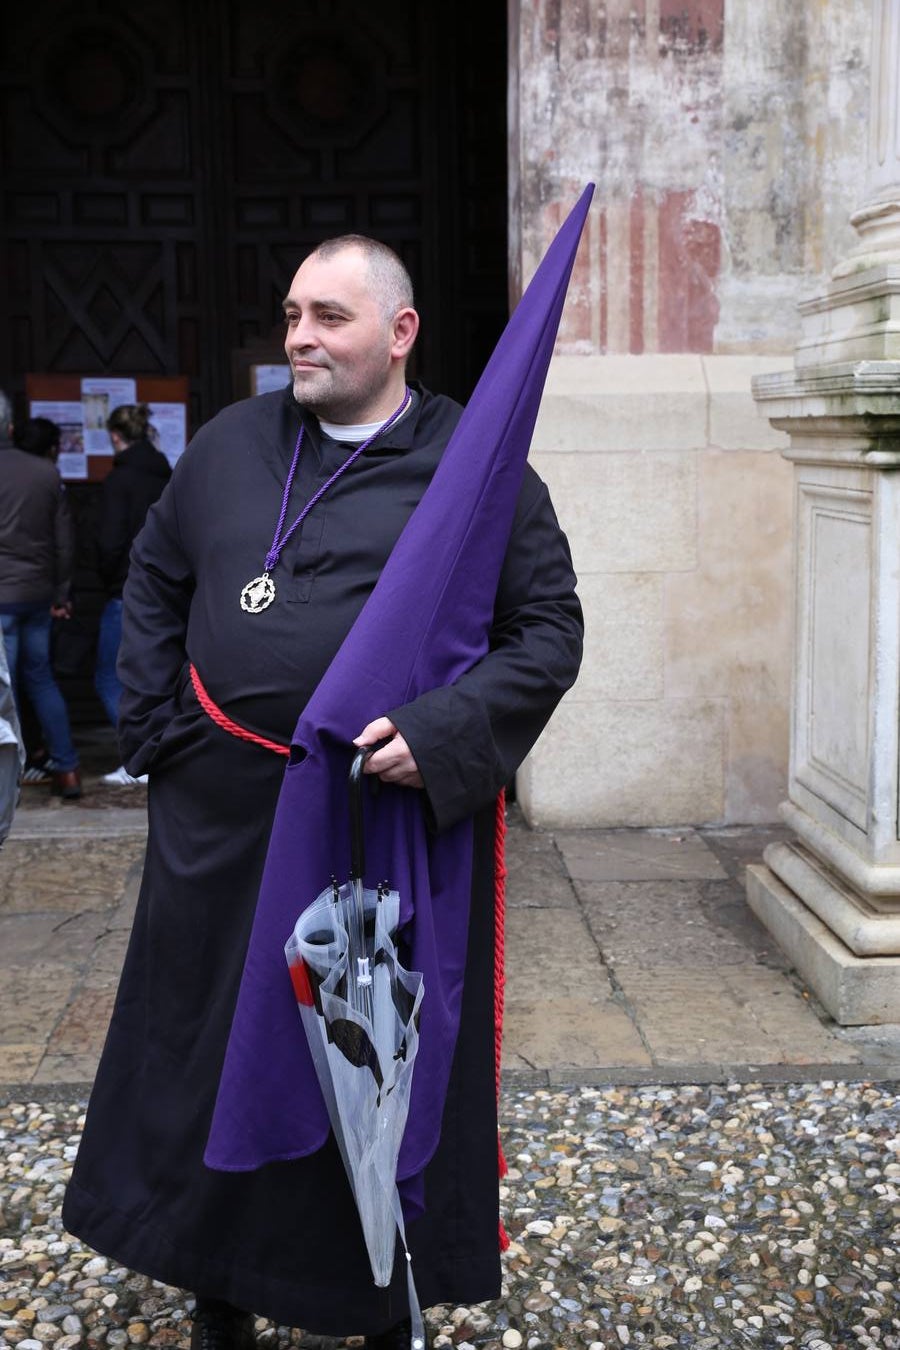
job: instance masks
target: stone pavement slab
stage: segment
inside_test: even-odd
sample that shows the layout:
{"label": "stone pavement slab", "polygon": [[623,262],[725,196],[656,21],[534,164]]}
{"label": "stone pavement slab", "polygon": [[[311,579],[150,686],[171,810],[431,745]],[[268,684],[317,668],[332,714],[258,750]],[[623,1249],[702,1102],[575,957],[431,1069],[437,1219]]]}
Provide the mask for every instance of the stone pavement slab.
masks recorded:
{"label": "stone pavement slab", "polygon": [[[630,830],[530,831],[514,807],[508,832],[505,1021],[502,1065],[507,1082],[707,1082],[741,1078],[809,1079],[853,1075],[900,1077],[900,1028],[837,1028],[808,994],[746,904],[742,872],[782,830]],[[0,856],[0,1083],[34,1089],[84,1088],[94,1077],[138,894],[146,831],[145,793],[117,795],[90,786],[82,802],[69,806],[31,796]]]}
{"label": "stone pavement slab", "polygon": [[721,864],[696,830],[686,828],[675,830],[649,829],[626,829],[557,831],[554,836],[569,875],[573,880],[587,882],[661,880],[685,878],[725,879],[726,873]]}
{"label": "stone pavement slab", "polygon": [[92,1080],[104,1039],[134,911],[146,839],[145,810],[66,810],[54,805],[20,811],[0,856],[0,1083],[85,1084]]}
{"label": "stone pavement slab", "polygon": [[624,962],[651,967],[663,957],[668,964],[717,967],[723,964],[741,964],[771,950],[771,941],[761,941],[764,931],[758,924],[748,925],[743,933],[717,921],[717,899],[724,906],[730,897],[733,883],[726,882],[680,881],[574,883],[595,939],[610,964],[616,967]]}
{"label": "stone pavement slab", "polygon": [[651,1061],[640,1035],[628,1013],[617,1000],[611,983],[598,966],[596,950],[584,917],[574,909],[524,908],[509,910],[506,928],[507,947],[503,1065],[505,1069],[524,1068],[531,1070],[553,1065],[557,1072],[589,1068],[613,1058],[617,1064],[649,1067]]}

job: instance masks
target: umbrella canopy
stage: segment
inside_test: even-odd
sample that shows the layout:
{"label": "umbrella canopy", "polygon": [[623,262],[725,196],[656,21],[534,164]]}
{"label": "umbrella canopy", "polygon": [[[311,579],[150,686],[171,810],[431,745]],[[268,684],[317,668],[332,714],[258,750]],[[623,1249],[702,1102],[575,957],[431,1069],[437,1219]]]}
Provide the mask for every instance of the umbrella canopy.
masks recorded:
{"label": "umbrella canopy", "polygon": [[[206,1152],[207,1165],[225,1170],[248,1170],[273,1160],[302,1156],[322,1147],[330,1122],[284,969],[283,942],[301,908],[350,852],[344,797],[353,736],[372,719],[433,689],[450,684],[487,653],[495,594],[569,279],[593,189],[589,186],[561,228],[507,325],[432,479],[351,630],[299,719],[273,826],[264,874]],[[400,1178],[418,1178],[437,1145],[457,1030],[464,974],[472,859],[472,826],[468,820],[429,838],[416,791],[385,786],[373,807],[372,866],[375,875],[389,875],[400,896],[400,924],[408,924],[412,966],[423,973],[428,993],[421,1014],[419,1055],[398,1169]],[[408,1215],[416,1210],[415,1185],[403,1190]]]}
{"label": "umbrella canopy", "polygon": [[[396,1182],[397,1162],[407,1117],[414,1064],[419,1043],[419,1013],[423,996],[422,975],[402,967],[394,940],[400,917],[399,894],[383,882],[374,889],[364,887],[364,855],[361,801],[363,764],[371,749],[358,752],[350,772],[352,839],[351,877],[340,887],[335,880],[299,917],[284,948],[295,994],[323,1098],[358,1209],[375,1283],[385,1288],[391,1281],[398,1229],[406,1249],[404,1220]],[[425,1344],[408,1249],[408,1287],[414,1346]]]}

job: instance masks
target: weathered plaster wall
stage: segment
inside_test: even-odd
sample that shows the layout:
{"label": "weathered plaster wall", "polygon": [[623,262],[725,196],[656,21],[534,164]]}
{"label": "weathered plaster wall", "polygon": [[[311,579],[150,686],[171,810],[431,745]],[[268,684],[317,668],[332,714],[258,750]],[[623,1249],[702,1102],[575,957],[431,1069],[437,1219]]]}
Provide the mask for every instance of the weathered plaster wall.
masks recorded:
{"label": "weathered plaster wall", "polygon": [[572,542],[588,624],[585,670],[519,777],[520,800],[534,823],[651,825],[773,821],[786,791],[789,719],[791,474],[778,449],[786,441],[758,415],[749,389],[753,373],[789,367],[799,328],[796,303],[819,288],[855,239],[847,218],[865,189],[870,0],[606,0],[522,0],[511,8],[511,278],[514,292],[530,276],[563,215],[589,179],[598,183],[532,451]]}
{"label": "weathered plaster wall", "polygon": [[854,239],[847,215],[864,188],[870,0],[606,0],[522,0],[510,9],[514,41],[512,91],[515,217],[513,276],[530,276],[566,207],[589,179],[597,182],[597,192],[559,350],[579,352],[789,351],[797,334],[795,303],[824,279]]}

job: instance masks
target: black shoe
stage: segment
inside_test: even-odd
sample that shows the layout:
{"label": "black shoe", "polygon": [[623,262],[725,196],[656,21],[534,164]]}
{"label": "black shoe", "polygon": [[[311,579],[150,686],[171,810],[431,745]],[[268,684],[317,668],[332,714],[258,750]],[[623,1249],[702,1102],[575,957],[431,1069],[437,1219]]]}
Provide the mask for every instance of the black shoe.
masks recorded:
{"label": "black shoe", "polygon": [[198,1300],[198,1304],[192,1316],[191,1350],[254,1350],[257,1344],[253,1328],[253,1316],[222,1302]]}
{"label": "black shoe", "polygon": [[[411,1322],[407,1317],[405,1320],[384,1332],[373,1336],[366,1336],[364,1345],[365,1350],[411,1350],[412,1343]],[[427,1350],[428,1341],[426,1335],[425,1346]]]}

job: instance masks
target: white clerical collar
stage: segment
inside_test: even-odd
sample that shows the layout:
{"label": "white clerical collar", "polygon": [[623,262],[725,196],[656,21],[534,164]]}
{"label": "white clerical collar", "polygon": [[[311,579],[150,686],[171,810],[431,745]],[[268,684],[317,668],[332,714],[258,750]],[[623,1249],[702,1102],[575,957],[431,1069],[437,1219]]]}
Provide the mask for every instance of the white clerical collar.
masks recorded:
{"label": "white clerical collar", "polygon": [[[343,443],[358,444],[375,435],[388,419],[384,419],[364,424],[334,424],[319,418],[319,424],[324,434],[333,440]],[[393,423],[394,428],[402,420],[414,401],[410,398],[405,409]]]}

